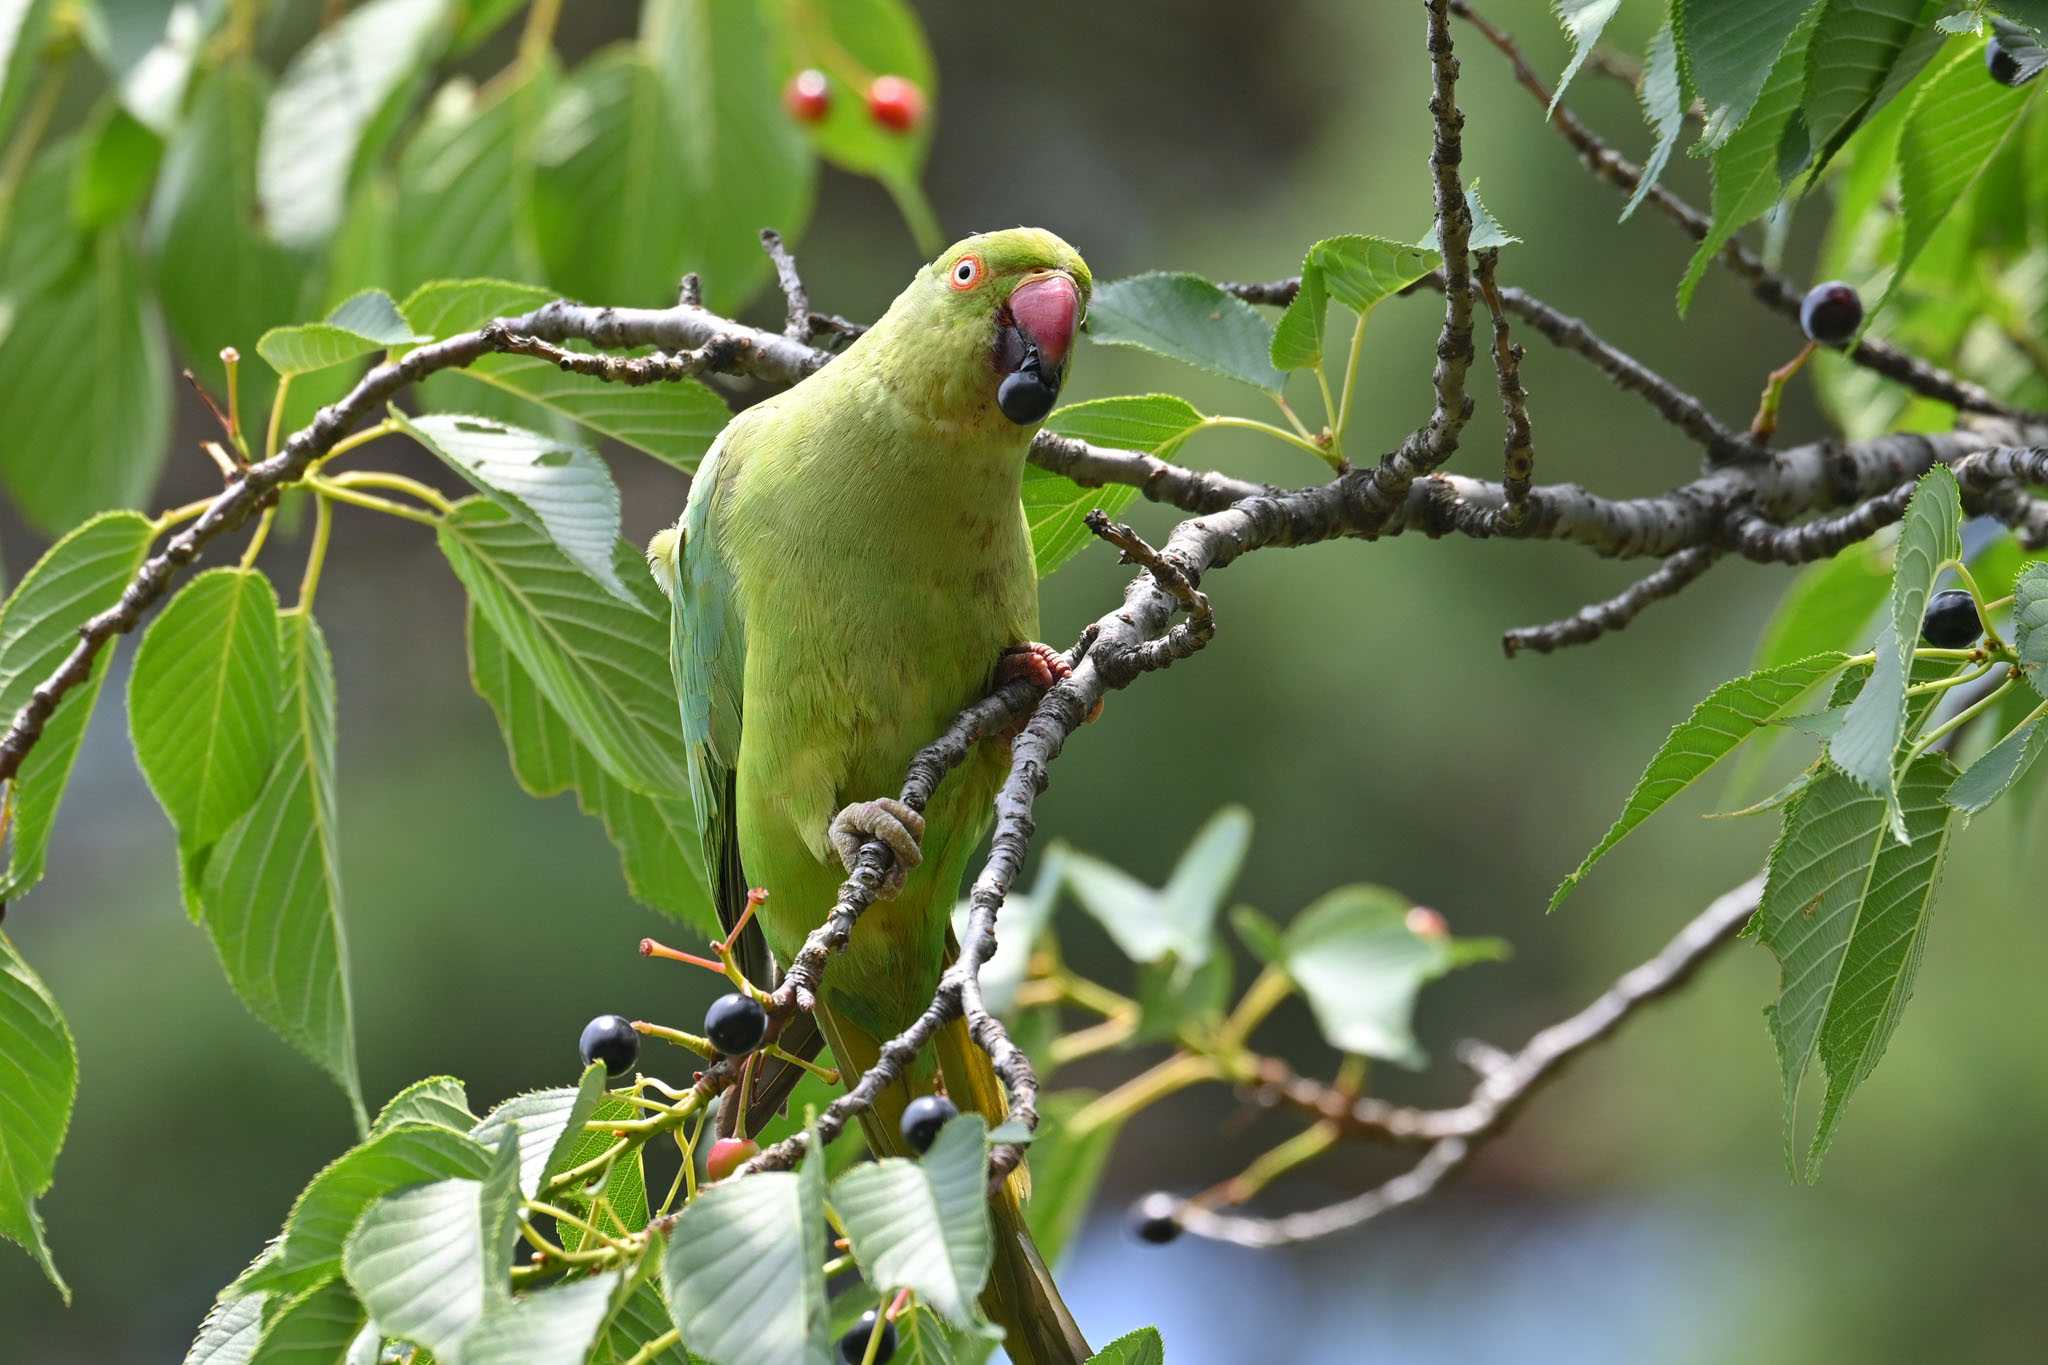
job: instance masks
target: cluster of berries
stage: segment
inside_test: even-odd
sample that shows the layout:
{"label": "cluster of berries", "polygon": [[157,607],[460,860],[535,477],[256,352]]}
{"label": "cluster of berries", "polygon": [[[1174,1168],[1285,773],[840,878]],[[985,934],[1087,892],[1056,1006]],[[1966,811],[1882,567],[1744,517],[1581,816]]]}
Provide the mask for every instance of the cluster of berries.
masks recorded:
{"label": "cluster of berries", "polygon": [[[879,125],[893,132],[909,132],[920,124],[926,111],[926,98],[917,84],[901,76],[884,74],[875,78],[868,85],[865,101],[870,118]],[[821,122],[830,110],[833,94],[831,82],[824,71],[809,67],[792,77],[783,91],[784,104],[791,116],[803,123],[814,124]]]}
{"label": "cluster of berries", "polygon": [[[734,991],[715,999],[706,1013],[703,1032],[714,1048],[727,1057],[743,1056],[759,1048],[765,1039],[769,1017],[758,1000]],[[622,1076],[637,1064],[641,1036],[628,1019],[615,1013],[592,1018],[579,1037],[579,1053],[585,1066],[602,1063],[610,1077]],[[946,1123],[959,1115],[956,1105],[943,1095],[922,1095],[905,1106],[899,1129],[907,1145],[920,1156],[928,1151]],[[731,1137],[716,1140],[707,1154],[706,1165],[710,1181],[721,1180],[759,1152],[759,1145],[749,1138]],[[869,1359],[867,1352],[878,1314],[870,1310],[837,1343],[838,1357],[848,1365],[859,1365]],[[883,1322],[871,1365],[887,1365],[897,1348],[894,1322]]]}

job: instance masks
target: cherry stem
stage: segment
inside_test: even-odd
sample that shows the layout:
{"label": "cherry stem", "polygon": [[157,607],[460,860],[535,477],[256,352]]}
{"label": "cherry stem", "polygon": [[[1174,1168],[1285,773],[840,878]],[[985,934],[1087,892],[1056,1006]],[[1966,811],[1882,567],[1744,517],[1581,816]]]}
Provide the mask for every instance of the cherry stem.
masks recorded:
{"label": "cherry stem", "polygon": [[706,969],[721,975],[726,975],[726,969],[722,963],[664,945],[650,938],[643,938],[640,944],[639,951],[642,956],[660,958],[677,961]]}
{"label": "cherry stem", "polygon": [[755,887],[748,891],[743,911],[733,925],[720,948],[721,957],[730,954],[740,935],[752,920],[758,908],[768,897],[768,892],[764,888]]}

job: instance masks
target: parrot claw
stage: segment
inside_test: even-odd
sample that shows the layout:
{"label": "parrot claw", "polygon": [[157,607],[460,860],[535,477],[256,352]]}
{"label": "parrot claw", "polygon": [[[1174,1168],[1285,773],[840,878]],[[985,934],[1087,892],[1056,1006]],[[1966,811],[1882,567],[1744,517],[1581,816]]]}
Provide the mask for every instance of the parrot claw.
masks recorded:
{"label": "parrot claw", "polygon": [[996,677],[998,686],[1020,679],[1026,680],[1041,690],[1049,689],[1070,675],[1073,669],[1060,652],[1047,644],[1031,642],[1006,649],[998,658]]}
{"label": "parrot claw", "polygon": [[[996,668],[996,686],[1002,686],[1021,678],[1041,690],[1049,690],[1072,674],[1073,668],[1061,652],[1047,644],[1032,642],[1007,648],[999,657]],[[1026,720],[1020,719],[996,737],[1006,742],[1013,741],[1023,730]],[[1103,704],[1099,698],[1085,720],[1092,722],[1102,714]]]}
{"label": "parrot claw", "polygon": [[855,869],[862,846],[870,839],[879,839],[895,857],[879,891],[879,899],[891,899],[900,891],[909,872],[922,862],[920,843],[926,824],[921,814],[903,802],[890,798],[879,798],[847,805],[833,818],[828,837],[849,875]]}

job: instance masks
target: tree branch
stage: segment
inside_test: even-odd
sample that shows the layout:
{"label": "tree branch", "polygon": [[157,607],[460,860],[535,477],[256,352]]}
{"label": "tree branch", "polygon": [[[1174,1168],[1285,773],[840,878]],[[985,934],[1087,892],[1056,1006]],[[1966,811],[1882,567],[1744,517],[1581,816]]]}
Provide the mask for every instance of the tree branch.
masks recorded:
{"label": "tree branch", "polygon": [[1571,616],[1545,625],[1512,629],[1503,634],[1503,650],[1510,659],[1524,648],[1545,654],[1561,647],[1592,642],[1607,633],[1624,628],[1652,602],[1675,595],[1703,575],[1713,564],[1719,551],[1710,547],[1696,547],[1675,553],[1656,570],[1612,598],[1585,606]]}
{"label": "tree branch", "polygon": [[1730,942],[1756,911],[1766,882],[1760,874],[1716,899],[1674,936],[1656,955],[1623,975],[1584,1009],[1536,1034],[1516,1053],[1492,1060],[1466,1103],[1453,1108],[1428,1110],[1392,1105],[1374,1098],[1357,1099],[1292,1073],[1281,1063],[1266,1061],[1259,1079],[1268,1094],[1354,1136],[1428,1148],[1415,1166],[1369,1191],[1321,1209],[1272,1218],[1224,1214],[1184,1201],[1175,1212],[1179,1222],[1194,1235],[1256,1248],[1276,1247],[1327,1237],[1426,1197],[1469,1162],[1480,1146],[1505,1130],[1523,1103],[1558,1076],[1570,1059],[1611,1034],[1639,1009],[1683,986],[1709,958]]}
{"label": "tree branch", "polygon": [[1459,63],[1452,46],[1447,0],[1425,0],[1432,79],[1431,112],[1434,131],[1429,165],[1432,173],[1437,243],[1443,259],[1445,310],[1432,378],[1436,404],[1429,420],[1379,463],[1367,493],[1383,515],[1390,515],[1415,481],[1443,465],[1454,453],[1474,405],[1465,390],[1465,378],[1473,357],[1469,245],[1472,217],[1461,181],[1463,115],[1455,100]]}

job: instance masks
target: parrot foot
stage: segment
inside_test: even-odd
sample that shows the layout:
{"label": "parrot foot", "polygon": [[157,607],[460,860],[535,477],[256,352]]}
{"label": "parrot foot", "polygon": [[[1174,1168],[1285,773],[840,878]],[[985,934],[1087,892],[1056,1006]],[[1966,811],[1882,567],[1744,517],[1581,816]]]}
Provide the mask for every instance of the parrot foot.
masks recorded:
{"label": "parrot foot", "polygon": [[833,819],[828,837],[849,874],[855,869],[863,843],[872,838],[880,840],[894,854],[894,861],[883,881],[878,898],[891,899],[900,891],[909,872],[920,864],[922,857],[919,843],[925,831],[925,820],[921,814],[903,802],[889,797],[846,805]]}
{"label": "parrot foot", "polygon": [[1072,674],[1072,668],[1060,652],[1047,644],[1031,642],[1006,649],[999,657],[996,670],[997,686],[1021,679],[1026,680],[1041,690],[1049,689]]}
{"label": "parrot foot", "polygon": [[[1074,670],[1061,652],[1047,644],[1031,642],[1007,648],[999,657],[996,667],[995,680],[998,687],[1020,679],[1026,680],[1041,690],[1048,690],[1071,675]],[[1005,742],[1012,741],[1023,731],[1027,718],[1018,721],[995,737]],[[1101,716],[1103,704],[1099,698],[1086,719],[1091,722]]]}

